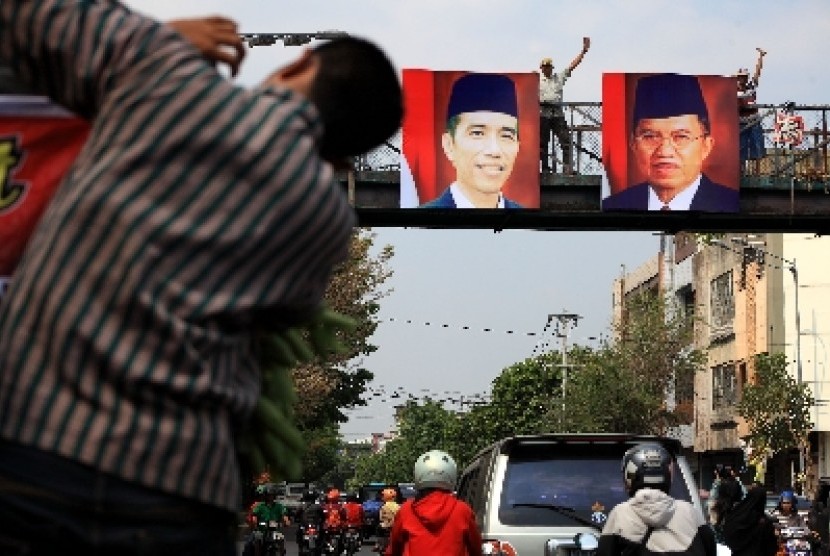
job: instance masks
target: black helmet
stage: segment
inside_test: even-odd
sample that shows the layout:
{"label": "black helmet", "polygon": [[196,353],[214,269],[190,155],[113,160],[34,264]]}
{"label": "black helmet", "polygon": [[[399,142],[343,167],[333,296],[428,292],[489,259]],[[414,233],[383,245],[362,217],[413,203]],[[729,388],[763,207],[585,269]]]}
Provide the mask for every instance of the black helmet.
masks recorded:
{"label": "black helmet", "polygon": [[317,501],[319,494],[316,490],[310,489],[304,492],[302,496],[302,501],[304,502],[311,503]]}
{"label": "black helmet", "polygon": [[718,464],[715,467],[715,472],[718,478],[722,479],[734,477],[734,470],[730,465]]}
{"label": "black helmet", "polygon": [[637,490],[643,488],[654,488],[668,493],[671,485],[672,477],[672,456],[663,446],[653,443],[647,443],[635,446],[627,451],[622,459],[622,471],[627,492],[632,497]]}

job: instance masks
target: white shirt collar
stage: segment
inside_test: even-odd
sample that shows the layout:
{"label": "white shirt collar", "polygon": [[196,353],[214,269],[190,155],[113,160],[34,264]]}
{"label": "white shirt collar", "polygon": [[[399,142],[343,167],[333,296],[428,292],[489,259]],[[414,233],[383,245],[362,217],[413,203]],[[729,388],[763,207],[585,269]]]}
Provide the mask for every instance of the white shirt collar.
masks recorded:
{"label": "white shirt collar", "polygon": [[[453,198],[456,208],[477,208],[463,193],[457,182],[453,182],[450,187],[450,192]],[[499,198],[497,208],[504,209],[504,198],[502,194],[499,194]]]}
{"label": "white shirt collar", "polygon": [[[691,203],[700,185],[701,175],[699,174],[693,183],[685,188],[671,199],[668,204],[671,211],[686,211],[690,210]],[[649,190],[648,211],[657,211],[661,210],[664,204],[657,196],[653,188],[650,185]]]}

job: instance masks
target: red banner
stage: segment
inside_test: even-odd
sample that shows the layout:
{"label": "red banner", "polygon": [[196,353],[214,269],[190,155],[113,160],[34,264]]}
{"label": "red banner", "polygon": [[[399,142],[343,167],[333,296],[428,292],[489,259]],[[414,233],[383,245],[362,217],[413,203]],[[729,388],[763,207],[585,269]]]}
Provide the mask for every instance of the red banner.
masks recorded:
{"label": "red banner", "polygon": [[12,274],[37,223],[59,183],[77,155],[87,136],[89,127],[87,122],[58,108],[44,99],[37,97],[0,96],[0,295],[6,281]]}

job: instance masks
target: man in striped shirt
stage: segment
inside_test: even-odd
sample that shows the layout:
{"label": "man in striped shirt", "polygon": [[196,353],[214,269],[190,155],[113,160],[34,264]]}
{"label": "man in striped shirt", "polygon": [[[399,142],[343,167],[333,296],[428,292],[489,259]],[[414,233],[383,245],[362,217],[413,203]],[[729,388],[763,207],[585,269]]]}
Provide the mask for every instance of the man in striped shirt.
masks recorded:
{"label": "man in striped shirt", "polygon": [[35,555],[60,549],[123,554],[234,554],[232,526],[241,501],[240,475],[235,450],[235,432],[245,424],[259,396],[260,375],[250,343],[259,327],[288,325],[311,313],[320,302],[333,267],[345,258],[354,218],[333,167],[380,144],[399,128],[403,107],[397,73],[383,52],[366,40],[346,38],[323,43],[249,91],[230,82],[179,31],[107,0],[0,1],[0,57],[28,84],[91,122],[91,134],[39,223],[0,306],[0,554],[18,550]]}

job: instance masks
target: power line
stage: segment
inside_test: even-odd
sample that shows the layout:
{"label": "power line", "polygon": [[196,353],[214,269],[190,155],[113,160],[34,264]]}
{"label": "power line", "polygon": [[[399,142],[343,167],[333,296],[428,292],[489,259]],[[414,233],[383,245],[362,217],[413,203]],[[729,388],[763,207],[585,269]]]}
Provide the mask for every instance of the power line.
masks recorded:
{"label": "power line", "polygon": [[[531,337],[539,335],[537,332],[524,332],[512,330],[498,330],[490,327],[478,328],[467,325],[455,325],[444,323],[435,323],[427,321],[416,322],[410,319],[397,319],[391,316],[386,322],[398,322],[408,324],[416,324],[431,327],[447,329],[457,329],[457,330],[486,332],[491,333],[493,332],[502,333],[509,335],[522,335]],[[547,327],[546,323],[545,330]]]}

